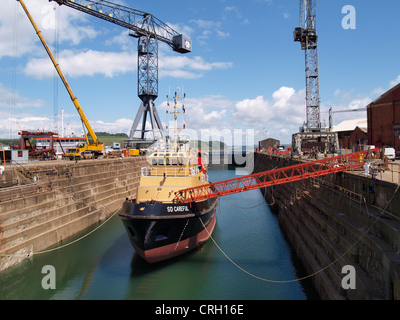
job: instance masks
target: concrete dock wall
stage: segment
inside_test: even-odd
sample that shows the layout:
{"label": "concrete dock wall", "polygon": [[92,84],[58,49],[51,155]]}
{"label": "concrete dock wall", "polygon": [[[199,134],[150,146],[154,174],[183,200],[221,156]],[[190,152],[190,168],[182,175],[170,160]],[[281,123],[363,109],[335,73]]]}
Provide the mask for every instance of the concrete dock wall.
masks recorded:
{"label": "concrete dock wall", "polygon": [[57,161],[32,163],[22,166],[7,166],[4,175],[0,177],[1,188],[0,189],[0,271],[10,267],[31,256],[54,245],[67,242],[69,238],[105,220],[117,211],[126,197],[134,197],[140,178],[140,168],[146,164],[143,156],[121,159],[86,160],[77,162],[69,161]]}
{"label": "concrete dock wall", "polygon": [[[312,281],[321,299],[400,299],[400,209],[400,192],[397,185],[356,173],[342,173],[276,186],[262,190],[268,203],[277,215],[281,227],[290,244],[306,270],[306,274]],[[255,173],[294,164],[293,160],[255,153]],[[343,288],[342,282],[347,273],[341,270],[345,266],[354,266],[356,289]]]}

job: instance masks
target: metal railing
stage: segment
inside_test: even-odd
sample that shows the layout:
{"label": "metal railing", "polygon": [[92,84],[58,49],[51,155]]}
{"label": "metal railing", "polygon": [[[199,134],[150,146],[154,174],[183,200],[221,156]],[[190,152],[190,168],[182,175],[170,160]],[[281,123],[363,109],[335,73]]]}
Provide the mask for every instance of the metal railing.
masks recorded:
{"label": "metal railing", "polygon": [[383,165],[383,169],[378,171],[377,176],[378,178],[384,180],[395,183],[400,184],[400,164],[398,163],[392,163],[388,162],[390,163],[386,163]]}
{"label": "metal railing", "polygon": [[154,166],[152,167],[142,167],[141,170],[141,176],[164,176],[164,175],[169,177],[173,176],[174,177],[189,177],[197,175],[199,173],[199,169],[198,166],[183,166],[179,167],[167,166]]}

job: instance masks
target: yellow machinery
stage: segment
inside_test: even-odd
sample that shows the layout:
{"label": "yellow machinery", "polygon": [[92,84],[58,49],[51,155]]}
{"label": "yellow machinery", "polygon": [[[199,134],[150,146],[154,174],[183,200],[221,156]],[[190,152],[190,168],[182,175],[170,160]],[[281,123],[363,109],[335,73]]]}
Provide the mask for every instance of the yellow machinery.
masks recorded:
{"label": "yellow machinery", "polygon": [[128,149],[129,151],[129,155],[132,156],[138,156],[139,154],[139,150],[137,149]]}
{"label": "yellow machinery", "polygon": [[50,58],[60,77],[69,94],[71,99],[79,114],[82,122],[86,128],[93,142],[89,142],[87,134],[85,133],[86,140],[86,144],[80,143],[74,148],[70,148],[66,150],[65,155],[71,159],[97,158],[98,156],[103,155],[105,151],[105,147],[104,143],[100,142],[97,137],[84,113],[76,97],[72,91],[58,64],[48,46],[41,33],[29,12],[23,1],[24,0],[16,0],[19,1],[29,19],[33,26],[38,36]]}

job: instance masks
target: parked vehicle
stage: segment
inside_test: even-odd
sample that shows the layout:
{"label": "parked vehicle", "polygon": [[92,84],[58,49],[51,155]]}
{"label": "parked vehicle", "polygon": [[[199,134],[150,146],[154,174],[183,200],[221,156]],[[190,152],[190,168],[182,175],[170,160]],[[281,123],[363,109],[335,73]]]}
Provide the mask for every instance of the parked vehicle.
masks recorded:
{"label": "parked vehicle", "polygon": [[396,153],[394,148],[390,147],[385,147],[384,150],[384,155],[390,160],[395,161],[396,157]]}

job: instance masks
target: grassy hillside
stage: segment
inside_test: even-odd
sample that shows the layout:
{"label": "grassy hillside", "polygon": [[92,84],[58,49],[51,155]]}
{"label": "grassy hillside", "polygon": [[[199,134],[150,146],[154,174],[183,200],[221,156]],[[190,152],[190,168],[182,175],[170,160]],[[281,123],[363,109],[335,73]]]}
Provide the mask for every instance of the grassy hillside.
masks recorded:
{"label": "grassy hillside", "polygon": [[228,148],[226,144],[224,142],[220,141],[206,141],[192,140],[194,141],[190,141],[190,147],[195,148],[212,151],[213,150],[224,150]]}
{"label": "grassy hillside", "polygon": [[95,132],[96,135],[99,140],[99,141],[103,142],[107,145],[111,145],[113,142],[117,142],[121,143],[122,146],[124,141],[129,139],[128,135],[124,133],[120,133],[112,134],[105,132]]}
{"label": "grassy hillside", "polygon": [[4,145],[6,146],[15,145],[19,145],[19,141],[21,140],[17,139],[5,139],[1,138],[0,141],[0,146]]}

